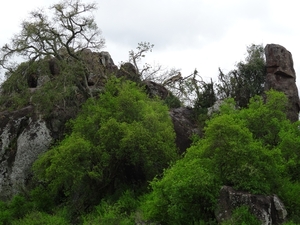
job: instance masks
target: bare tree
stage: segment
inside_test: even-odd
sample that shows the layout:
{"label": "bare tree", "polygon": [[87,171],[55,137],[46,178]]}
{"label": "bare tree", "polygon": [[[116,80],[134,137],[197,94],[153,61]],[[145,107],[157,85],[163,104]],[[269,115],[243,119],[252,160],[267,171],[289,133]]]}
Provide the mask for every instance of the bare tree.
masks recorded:
{"label": "bare tree", "polygon": [[147,42],[138,43],[137,51],[129,50],[129,60],[134,66],[137,72],[141,77],[142,80],[150,80],[159,84],[167,88],[175,96],[183,103],[186,105],[193,106],[196,100],[201,96],[203,91],[206,84],[196,70],[191,74],[187,76],[182,76],[180,69],[173,68],[169,70],[164,68],[160,65],[156,65],[152,66],[150,64],[146,63],[141,66],[141,62],[142,60],[148,52],[152,52],[154,45]]}
{"label": "bare tree", "polygon": [[137,73],[138,74],[142,77],[144,76],[142,75],[152,67],[148,64],[147,63],[143,65],[143,67],[141,70],[139,64],[142,58],[146,56],[144,55],[148,52],[152,52],[154,45],[149,42],[141,42],[139,43],[138,44],[137,50],[136,52],[132,50],[130,51],[129,52],[129,62],[133,63]]}
{"label": "bare tree", "polygon": [[[83,3],[79,0],[68,0],[52,5],[46,13],[42,9],[31,11],[29,19],[23,21],[21,25],[21,32],[15,35],[10,43],[3,46],[0,51],[0,66],[6,69],[10,72],[13,72],[15,68],[13,60],[15,56],[20,57],[20,56],[27,61],[32,62],[47,56],[50,57],[54,57],[59,60],[63,60],[62,51],[69,57],[77,61],[81,61],[80,56],[81,51],[88,48],[92,50],[100,48],[104,46],[105,42],[97,25],[92,14],[92,11],[96,10],[96,3],[87,4]],[[88,88],[86,83],[86,88]]]}

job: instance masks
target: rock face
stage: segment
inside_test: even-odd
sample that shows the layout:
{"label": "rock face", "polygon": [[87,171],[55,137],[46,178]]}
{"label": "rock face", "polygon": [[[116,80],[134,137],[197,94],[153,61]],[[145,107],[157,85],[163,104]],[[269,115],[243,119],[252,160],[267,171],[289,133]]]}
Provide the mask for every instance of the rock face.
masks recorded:
{"label": "rock face", "polygon": [[287,212],[283,204],[279,198],[275,195],[269,196],[257,195],[253,195],[249,193],[235,190],[231,187],[227,186],[223,186],[220,192],[219,206],[217,211],[215,213],[218,222],[221,223],[222,221],[230,219],[233,210],[238,207],[243,206],[248,206],[252,214],[256,216],[262,223],[262,225],[274,225],[281,224],[286,220]]}
{"label": "rock face", "polygon": [[179,153],[181,154],[185,152],[187,148],[189,148],[192,142],[191,138],[193,134],[195,134],[200,135],[200,131],[193,120],[193,113],[192,109],[184,107],[179,107],[181,108],[177,108],[171,109],[169,113],[172,119],[174,125],[174,129],[176,134],[176,144],[179,149]]}
{"label": "rock face", "polygon": [[156,83],[152,81],[146,80],[141,83],[145,85],[146,91],[149,96],[149,97],[153,97],[157,96],[163,100],[164,100],[168,97],[169,93],[169,91],[162,85]]}
{"label": "rock face", "polygon": [[50,130],[46,127],[46,122],[41,119],[37,118],[34,114],[32,105],[14,112],[4,112],[0,113],[1,120],[0,129],[0,199],[5,200],[17,193],[26,185],[26,182],[30,175],[31,166],[37,158],[39,154],[46,151],[50,145],[52,139]]}
{"label": "rock face", "polygon": [[118,78],[123,77],[126,79],[133,81],[138,83],[141,82],[140,75],[138,74],[136,69],[133,64],[127,62],[123,64],[122,64],[119,70],[116,75]]}
{"label": "rock face", "polygon": [[265,90],[269,90],[272,89],[284,92],[288,98],[289,103],[287,113],[287,118],[293,122],[298,121],[298,117],[300,106],[297,86],[296,85],[296,75],[295,71],[293,67],[293,61],[291,53],[282,46],[275,44],[268,44],[265,48],[266,64],[267,70],[267,74],[265,84]]}

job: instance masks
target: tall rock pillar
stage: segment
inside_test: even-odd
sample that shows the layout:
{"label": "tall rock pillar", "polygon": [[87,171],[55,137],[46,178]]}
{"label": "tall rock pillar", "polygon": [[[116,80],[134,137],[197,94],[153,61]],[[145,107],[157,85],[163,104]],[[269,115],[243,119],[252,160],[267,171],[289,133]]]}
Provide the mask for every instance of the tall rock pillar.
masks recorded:
{"label": "tall rock pillar", "polygon": [[296,84],[296,74],[294,69],[293,64],[292,54],[282,46],[275,44],[267,44],[265,48],[266,63],[267,73],[265,84],[265,91],[272,89],[279,91],[284,92],[287,97],[288,97],[288,101],[287,118],[292,122],[298,121],[300,106],[298,91]]}

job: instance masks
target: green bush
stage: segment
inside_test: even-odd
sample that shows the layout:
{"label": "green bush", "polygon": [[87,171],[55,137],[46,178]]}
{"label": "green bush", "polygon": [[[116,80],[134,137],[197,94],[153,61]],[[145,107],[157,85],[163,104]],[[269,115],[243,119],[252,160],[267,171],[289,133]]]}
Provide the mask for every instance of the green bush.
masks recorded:
{"label": "green bush", "polygon": [[136,197],[132,191],[127,190],[123,194],[117,201],[113,203],[109,200],[103,199],[100,204],[96,206],[94,212],[84,216],[84,220],[83,224],[86,225],[102,225],[100,224],[107,225],[115,225],[113,224],[128,225],[135,224],[135,213],[138,206],[139,202]]}
{"label": "green bush", "polygon": [[274,188],[280,177],[279,168],[276,159],[280,156],[280,152],[275,150],[271,151],[262,146],[261,142],[254,139],[251,133],[247,128],[244,121],[233,116],[225,114],[214,118],[208,122],[205,131],[205,136],[206,138],[199,142],[194,148],[195,151],[202,152],[200,157],[212,159],[210,167],[218,177],[223,185],[228,185],[240,190],[249,191],[253,193],[266,194],[271,193],[272,188]]}
{"label": "green bush", "polygon": [[20,195],[15,195],[10,201],[6,202],[4,202],[0,201],[0,224],[9,224],[15,219],[19,219],[23,217],[29,212],[33,209],[33,207],[30,201],[29,201],[24,197]]}
{"label": "green bush", "polygon": [[292,182],[286,179],[282,184],[281,187],[280,191],[278,194],[280,198],[283,202],[285,206],[288,213],[288,218],[298,224],[300,224],[300,200],[298,196],[299,196],[300,190],[300,182]]}
{"label": "green bush", "polygon": [[101,94],[98,99],[91,99],[86,102],[77,118],[70,122],[72,132],[59,144],[41,156],[33,166],[34,173],[39,180],[45,182],[53,193],[58,195],[62,193],[74,204],[71,208],[81,211],[85,204],[91,205],[98,204],[101,198],[106,195],[126,186],[132,188],[142,187],[157,174],[161,173],[163,169],[168,166],[169,162],[177,158],[175,143],[175,135],[167,107],[160,101],[156,99],[149,99],[145,93],[133,82],[122,82],[116,79],[112,79],[107,83],[105,93]]}
{"label": "green bush", "polygon": [[[297,179],[297,172],[290,174],[291,168],[295,169],[298,162],[298,147],[290,148],[297,145],[299,141],[297,137],[298,131],[294,130],[299,125],[292,125],[286,118],[284,113],[286,98],[283,93],[271,91],[267,93],[266,104],[261,97],[256,97],[251,100],[249,107],[239,110],[235,108],[235,103],[231,100],[226,101],[219,113],[213,116],[206,124],[204,138],[194,141],[193,146],[188,149],[183,159],[179,160],[170,168],[165,171],[163,177],[150,182],[152,190],[142,202],[141,207],[145,219],[163,224],[193,224],[197,221],[208,221],[214,217],[213,213],[221,185],[227,185],[239,190],[248,191],[255,194],[267,194],[282,193],[283,198],[287,197],[287,207],[293,215],[299,214],[297,198],[297,186],[293,186],[289,191],[281,187],[286,179]],[[249,214],[243,209],[238,209],[233,220],[240,218],[246,223]]]}
{"label": "green bush", "polygon": [[242,206],[235,209],[232,214],[231,219],[221,223],[223,225],[259,225],[262,223],[249,211],[248,207],[244,206]]}
{"label": "green bush", "polygon": [[10,224],[15,225],[57,225],[68,225],[69,223],[62,217],[55,215],[51,215],[46,213],[35,211],[26,215],[23,219],[15,220]]}
{"label": "green bush", "polygon": [[165,100],[164,101],[165,104],[170,108],[177,108],[181,107],[182,103],[180,102],[179,98],[174,95],[170,92],[169,93]]}
{"label": "green bush", "polygon": [[162,179],[161,180],[157,179],[151,182],[152,192],[145,196],[141,204],[141,209],[143,213],[144,219],[162,224],[192,224],[196,221],[204,220],[208,220],[213,217],[213,212],[220,186],[214,175],[210,171],[205,168],[208,160],[196,158],[193,159],[186,157],[181,160],[177,161],[170,169],[166,170]]}

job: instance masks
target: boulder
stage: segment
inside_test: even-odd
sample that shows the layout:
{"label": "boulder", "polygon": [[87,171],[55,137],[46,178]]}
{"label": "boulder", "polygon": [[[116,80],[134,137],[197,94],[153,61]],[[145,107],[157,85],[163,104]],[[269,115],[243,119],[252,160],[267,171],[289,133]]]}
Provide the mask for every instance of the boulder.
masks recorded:
{"label": "boulder", "polygon": [[298,121],[300,106],[298,91],[296,84],[296,74],[294,69],[293,64],[292,54],[282,46],[275,44],[269,44],[265,46],[266,65],[267,73],[265,83],[265,91],[272,89],[283,92],[287,96],[288,100],[287,118],[292,122]]}
{"label": "boulder", "polygon": [[179,154],[185,153],[186,149],[190,147],[192,142],[192,138],[193,134],[200,135],[200,130],[196,124],[193,118],[193,109],[185,107],[181,107],[179,108],[175,108],[170,110],[169,113],[172,119],[173,125],[174,123],[174,128],[176,135],[176,144],[179,150]]}
{"label": "boulder", "polygon": [[35,116],[34,111],[32,106],[29,106],[14,112],[1,112],[0,115],[1,119],[0,130],[0,199],[5,200],[9,199],[23,189],[31,175],[31,167],[33,163],[37,158],[39,154],[45,152],[48,148],[52,140],[51,133],[47,127],[45,121]]}
{"label": "boulder", "polygon": [[118,78],[123,77],[128,80],[130,80],[139,83],[141,82],[140,75],[138,74],[136,69],[134,65],[128,62],[122,64],[119,70],[118,69],[117,76]]}
{"label": "boulder", "polygon": [[110,52],[103,51],[99,53],[100,63],[105,67],[109,68],[115,66],[113,59],[112,59],[110,54],[108,53]]}
{"label": "boulder", "polygon": [[145,86],[147,94],[151,97],[151,98],[156,96],[163,100],[164,100],[168,97],[169,93],[169,92],[163,85],[155,83],[155,82],[147,80],[146,80],[141,83],[145,85]]}
{"label": "boulder", "polygon": [[215,213],[216,219],[220,223],[231,218],[232,212],[235,208],[243,206],[248,206],[251,213],[259,219],[262,223],[262,225],[275,225],[282,224],[286,220],[287,212],[281,200],[275,195],[263,196],[265,195],[256,195],[246,192],[234,190],[232,187],[227,186],[223,186],[221,190],[219,199],[218,208]]}

